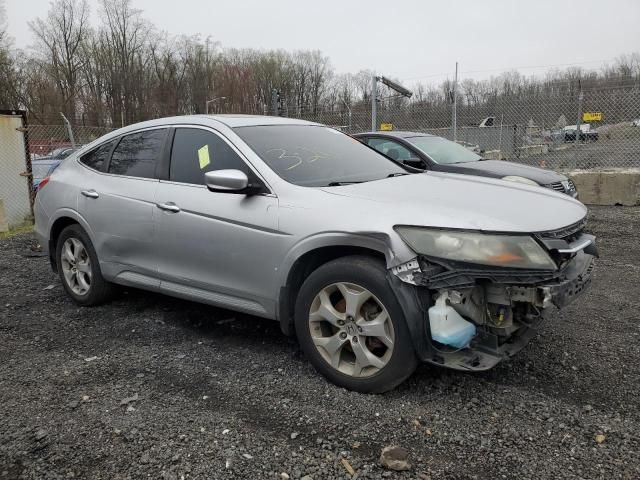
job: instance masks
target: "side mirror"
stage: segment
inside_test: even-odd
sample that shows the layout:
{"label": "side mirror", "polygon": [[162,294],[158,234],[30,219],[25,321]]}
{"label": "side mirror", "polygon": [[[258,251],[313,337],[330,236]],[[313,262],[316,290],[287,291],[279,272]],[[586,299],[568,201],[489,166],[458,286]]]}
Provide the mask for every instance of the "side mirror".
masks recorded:
{"label": "side mirror", "polygon": [[220,170],[210,171],[205,173],[205,184],[208,189],[213,192],[240,193],[244,193],[249,186],[249,181],[247,176],[243,171],[232,169]]}
{"label": "side mirror", "polygon": [[410,159],[406,159],[401,162],[405,165],[415,168],[422,169],[422,170],[426,169],[426,167],[425,163],[422,159],[418,158],[408,158]]}

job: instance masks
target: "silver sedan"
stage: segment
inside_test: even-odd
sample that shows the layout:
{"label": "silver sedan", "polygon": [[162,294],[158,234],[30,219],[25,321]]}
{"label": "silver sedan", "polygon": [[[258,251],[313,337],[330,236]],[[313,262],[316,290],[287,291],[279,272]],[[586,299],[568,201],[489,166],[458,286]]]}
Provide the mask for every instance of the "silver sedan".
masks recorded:
{"label": "silver sedan", "polygon": [[333,383],[358,391],[381,392],[399,385],[421,361],[461,370],[485,370],[522,349],[552,306],[564,307],[588,286],[596,252],[594,237],[584,233],[586,207],[568,196],[539,187],[465,175],[433,172],[411,176],[404,168],[347,135],[322,125],[283,118],[233,116],[187,116],[153,120],[117,130],[76,151],[41,185],[36,201],[36,230],[69,296],[80,305],[96,305],[110,298],[117,283],[231,309],[278,321],[285,334],[296,335],[310,362]]}

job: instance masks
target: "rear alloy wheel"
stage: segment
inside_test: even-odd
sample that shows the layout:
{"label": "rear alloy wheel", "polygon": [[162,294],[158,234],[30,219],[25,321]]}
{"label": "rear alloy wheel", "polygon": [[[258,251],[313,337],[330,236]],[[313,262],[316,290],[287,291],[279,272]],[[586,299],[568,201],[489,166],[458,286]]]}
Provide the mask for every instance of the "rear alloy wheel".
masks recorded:
{"label": "rear alloy wheel", "polygon": [[79,224],[75,224],[67,227],[62,231],[56,242],[56,254],[57,266],[60,277],[67,294],[77,303],[84,306],[91,306],[100,304],[110,298],[113,292],[113,285],[103,278],[96,253],[89,237]]}
{"label": "rear alloy wheel", "polygon": [[87,251],[81,241],[76,238],[71,237],[66,240],[62,247],[61,266],[65,281],[71,290],[78,296],[84,296],[90,291],[92,275],[91,261]]}
{"label": "rear alloy wheel", "polygon": [[377,259],[364,256],[350,256],[333,260],[315,270],[304,282],[296,299],[295,324],[297,337],[306,355],[317,370],[337,385],[360,392],[384,392],[402,383],[415,369],[417,362],[410,336],[402,311],[386,280],[386,270],[384,264]]}

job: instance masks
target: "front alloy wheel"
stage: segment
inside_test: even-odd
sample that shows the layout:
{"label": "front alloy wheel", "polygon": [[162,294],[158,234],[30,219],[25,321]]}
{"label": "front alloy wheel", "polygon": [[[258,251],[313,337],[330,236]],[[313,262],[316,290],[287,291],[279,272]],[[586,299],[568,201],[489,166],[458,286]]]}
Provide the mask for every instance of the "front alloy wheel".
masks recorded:
{"label": "front alloy wheel", "polygon": [[295,308],[295,328],[299,343],[306,356],[318,371],[338,386],[365,393],[380,393],[391,389],[403,382],[416,368],[417,360],[403,311],[387,280],[385,264],[377,258],[359,255],[343,257],[330,261],[314,270],[305,280],[298,293]]}
{"label": "front alloy wheel", "polygon": [[326,362],[341,373],[354,377],[370,377],[386,366],[393,352],[395,334],[389,314],[384,306],[369,290],[356,284],[340,282],[325,287],[315,297],[309,313],[309,327],[313,343]]}

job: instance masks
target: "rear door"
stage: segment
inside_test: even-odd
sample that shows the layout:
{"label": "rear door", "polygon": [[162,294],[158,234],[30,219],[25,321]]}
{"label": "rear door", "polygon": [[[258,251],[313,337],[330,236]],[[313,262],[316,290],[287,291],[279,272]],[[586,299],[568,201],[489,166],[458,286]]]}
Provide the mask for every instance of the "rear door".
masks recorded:
{"label": "rear door", "polygon": [[153,254],[152,243],[154,235],[155,196],[158,183],[157,172],[168,132],[168,128],[153,128],[125,135],[82,156],[80,162],[93,171],[86,175],[79,200],[79,209],[91,227],[98,256],[103,272],[107,278],[117,277],[122,283],[142,284],[148,287],[158,287],[157,272],[157,259]]}
{"label": "rear door", "polygon": [[168,179],[160,182],[156,196],[157,212],[156,248],[158,252],[162,289],[170,293],[260,315],[273,309],[272,286],[271,280],[275,275],[272,264],[265,260],[277,250],[281,240],[278,233],[277,198],[269,193],[248,196],[241,193],[210,192],[204,185],[204,173],[215,170],[232,169],[244,171],[253,181],[261,181],[236,148],[218,133],[205,127],[176,127],[171,149]]}

